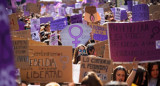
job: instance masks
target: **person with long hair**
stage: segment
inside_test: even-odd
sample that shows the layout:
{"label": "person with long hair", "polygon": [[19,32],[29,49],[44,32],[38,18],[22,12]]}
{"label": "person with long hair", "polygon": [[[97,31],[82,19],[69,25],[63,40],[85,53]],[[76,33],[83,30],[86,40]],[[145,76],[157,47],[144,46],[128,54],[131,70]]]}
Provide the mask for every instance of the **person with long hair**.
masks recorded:
{"label": "person with long hair", "polygon": [[156,62],[154,63],[149,63],[148,66],[148,86],[160,86],[160,68],[158,63]]}

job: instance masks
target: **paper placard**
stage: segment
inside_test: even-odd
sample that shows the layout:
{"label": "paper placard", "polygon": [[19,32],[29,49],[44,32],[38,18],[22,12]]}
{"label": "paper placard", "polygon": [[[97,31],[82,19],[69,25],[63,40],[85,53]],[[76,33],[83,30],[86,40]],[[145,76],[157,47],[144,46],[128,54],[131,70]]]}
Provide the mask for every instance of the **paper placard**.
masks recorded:
{"label": "paper placard", "polygon": [[96,56],[103,57],[105,56],[103,56],[104,54],[105,48],[105,44],[108,44],[108,40],[106,41],[104,41],[96,43],[94,46],[96,52]]}
{"label": "paper placard", "polygon": [[40,24],[43,23],[47,23],[53,21],[53,18],[51,17],[44,17],[40,18]]}
{"label": "paper placard", "polygon": [[29,63],[28,63],[30,67],[29,68],[25,68],[21,69],[21,80],[26,81],[32,83],[38,82],[40,83],[44,83],[53,82],[53,81],[58,83],[67,82],[72,82],[72,47],[70,46],[30,46],[29,49]]}
{"label": "paper placard", "polygon": [[149,20],[149,10],[148,5],[144,4],[141,4],[133,6],[132,13],[132,21],[140,21]]}
{"label": "paper placard", "polygon": [[101,18],[100,24],[103,25],[105,23],[105,19],[104,10],[103,8],[96,8],[96,9],[99,14]]}
{"label": "paper placard", "polygon": [[33,31],[35,32],[31,32],[31,34],[32,40],[39,41],[40,41],[40,39],[39,32],[37,31]]}
{"label": "paper placard", "polygon": [[79,82],[81,82],[84,76],[85,77],[87,74],[87,72],[91,71],[95,71],[93,72],[97,73],[98,77],[100,78],[103,83],[104,84],[112,80],[111,79],[112,73],[111,75],[112,71],[112,61],[107,59],[95,57],[87,57],[83,56],[82,58],[81,56],[81,64],[80,73],[80,77]]}
{"label": "paper placard", "polygon": [[40,32],[40,19],[31,19],[31,32],[35,32],[36,31]]}
{"label": "paper placard", "polygon": [[12,31],[11,34],[12,36],[22,38],[31,39],[31,33],[30,29],[26,30],[16,31]]}
{"label": "paper placard", "polygon": [[110,59],[109,54],[109,46],[108,41],[106,45],[105,43],[105,48],[103,58],[105,58]]}
{"label": "paper placard", "polygon": [[72,71],[73,82],[75,83],[79,83],[80,70],[80,64],[72,64],[72,69],[73,73]]}
{"label": "paper placard", "polygon": [[49,45],[53,45],[58,46],[58,39],[57,32],[55,32],[51,34],[50,37]]}
{"label": "paper placard", "polygon": [[139,61],[151,61],[160,60],[159,55],[160,57],[160,50],[158,49],[156,49],[156,41],[159,40],[160,40],[160,33],[159,35],[160,25],[159,27],[160,22],[156,21],[147,21],[147,22],[129,23],[110,23],[109,26],[109,30],[110,54],[111,57],[114,62],[132,62],[134,57],[136,57],[136,60]]}
{"label": "paper placard", "polygon": [[82,23],[82,14],[77,15],[71,16],[71,24],[78,23]]}
{"label": "paper placard", "polygon": [[68,26],[67,18],[63,18],[61,19],[56,20],[52,21],[51,20],[50,27],[51,27],[51,31],[55,31],[64,29],[67,25]]}
{"label": "paper placard", "polygon": [[10,28],[12,31],[19,30],[19,27],[17,18],[17,14],[16,13],[12,13],[14,14],[9,15],[10,24]]}
{"label": "paper placard", "polygon": [[93,27],[92,28],[92,31],[94,40],[103,41],[108,39],[107,32],[107,26],[104,26],[93,24],[89,26]]}
{"label": "paper placard", "polygon": [[88,26],[83,24],[77,23],[76,24],[72,24],[68,26],[60,32],[61,37],[61,41],[64,46],[73,46],[71,47],[75,48],[80,44],[84,44],[85,46],[85,44],[90,38],[90,34],[92,29]]}

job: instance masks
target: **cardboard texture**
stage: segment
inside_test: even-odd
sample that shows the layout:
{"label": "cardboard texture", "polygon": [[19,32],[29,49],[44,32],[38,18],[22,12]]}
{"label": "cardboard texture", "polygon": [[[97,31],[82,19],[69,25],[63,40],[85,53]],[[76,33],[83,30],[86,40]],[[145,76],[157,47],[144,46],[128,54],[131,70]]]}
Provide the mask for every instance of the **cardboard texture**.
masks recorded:
{"label": "cardboard texture", "polygon": [[85,9],[85,13],[84,20],[86,20],[88,22],[96,22],[101,20],[101,18],[99,14],[96,10],[96,7],[94,6],[87,6]]}
{"label": "cardboard texture", "polygon": [[72,82],[72,47],[70,46],[30,46],[29,49],[29,62],[30,68],[26,69],[22,69],[21,72],[21,79],[23,80],[31,83],[36,82],[42,83],[55,82],[59,83],[66,82]]}
{"label": "cardboard texture", "polygon": [[146,22],[128,23],[109,23],[109,33],[110,51],[111,57],[114,62],[132,62],[135,56],[137,61],[145,62],[156,61],[160,60],[159,55],[160,57],[160,47],[159,45],[160,41],[160,36],[159,32],[160,28],[160,22],[156,21],[146,21]]}
{"label": "cardboard texture", "polygon": [[153,14],[153,19],[155,20],[160,19],[160,11],[155,11]]}
{"label": "cardboard texture", "polygon": [[15,13],[11,13],[13,14],[9,15],[10,24],[10,28],[12,31],[19,30],[19,27],[17,18],[17,14]]}
{"label": "cardboard texture", "polygon": [[108,43],[107,39],[106,41],[99,42],[94,45],[95,50],[96,52],[96,56],[103,57],[104,57],[103,54],[104,56],[105,44],[109,44]]}
{"label": "cardboard texture", "polygon": [[26,11],[29,11],[31,14],[31,12],[36,13],[40,13],[40,8],[41,8],[40,4],[36,3],[37,4],[32,3],[28,3],[27,6]]}
{"label": "cardboard texture", "polygon": [[108,39],[107,32],[107,26],[103,26],[95,24],[91,24],[90,26],[91,26],[94,40],[103,41]]}
{"label": "cardboard texture", "polygon": [[112,71],[112,67],[113,65],[111,60],[105,58],[104,60],[104,58],[92,57],[87,57],[83,56],[82,58],[81,56],[81,65],[80,70],[80,74],[79,78],[80,76],[79,82],[81,82],[83,78],[88,74],[86,73],[90,71],[94,71],[96,74],[97,72],[98,78],[99,76],[102,81],[104,85],[106,83],[112,80],[111,79],[112,74],[111,76]]}
{"label": "cardboard texture", "polygon": [[105,45],[104,55],[103,58],[111,59],[109,56],[109,44],[108,43],[106,44]]}
{"label": "cardboard texture", "polygon": [[74,5],[76,2],[76,0],[62,0],[62,3],[65,3],[67,5]]}
{"label": "cardboard texture", "polygon": [[14,50],[14,54],[15,60],[16,68],[28,68],[29,66],[28,62],[29,60],[28,47],[32,45],[33,46],[43,46],[47,44],[39,42],[38,42],[31,40],[30,40],[24,38],[12,37],[13,46]]}
{"label": "cardboard texture", "polygon": [[155,11],[159,11],[160,7],[160,5],[151,5],[149,8],[149,14],[153,14]]}
{"label": "cardboard texture", "polygon": [[31,33],[30,29],[26,30],[17,31],[13,31],[11,32],[11,36],[22,38],[31,39]]}

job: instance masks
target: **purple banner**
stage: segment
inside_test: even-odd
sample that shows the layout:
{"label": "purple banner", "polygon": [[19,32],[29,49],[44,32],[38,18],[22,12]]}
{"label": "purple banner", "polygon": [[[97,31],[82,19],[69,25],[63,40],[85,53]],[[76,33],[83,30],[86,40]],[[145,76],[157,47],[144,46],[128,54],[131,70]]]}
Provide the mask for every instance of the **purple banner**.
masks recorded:
{"label": "purple banner", "polygon": [[160,60],[160,26],[160,22],[156,21],[146,21],[148,22],[130,23],[110,23],[109,26],[109,35],[110,49],[111,57],[114,62],[132,62],[134,57],[136,57],[136,60],[139,61],[151,61]]}
{"label": "purple banner", "polygon": [[0,33],[0,86],[16,86],[15,77],[15,73],[14,60],[13,49],[10,33],[9,21],[7,13],[5,9],[6,9],[6,4],[5,2],[7,1],[3,0],[0,0],[1,5],[0,6],[0,28],[1,26]]}
{"label": "purple banner", "polygon": [[149,9],[148,5],[144,4],[141,4],[133,6],[132,11],[132,20],[134,21],[138,21],[149,20]]}
{"label": "purple banner", "polygon": [[18,21],[19,26],[19,30],[25,30],[24,27],[25,23],[21,21]]}
{"label": "purple banner", "polygon": [[94,40],[103,41],[108,39],[107,32],[107,27],[105,25],[105,27],[97,25],[93,25],[92,28],[92,30],[94,35],[93,36]]}
{"label": "purple banner", "polygon": [[71,16],[71,24],[78,23],[82,23],[82,14],[77,15]]}
{"label": "purple banner", "polygon": [[64,29],[68,24],[67,22],[67,18],[63,18],[61,19],[56,20],[52,21],[51,21],[50,25],[51,29],[51,31],[55,31]]}
{"label": "purple banner", "polygon": [[54,20],[53,19],[52,17],[43,17],[45,18],[40,18],[40,24],[43,23],[48,23],[50,20],[50,22]]}

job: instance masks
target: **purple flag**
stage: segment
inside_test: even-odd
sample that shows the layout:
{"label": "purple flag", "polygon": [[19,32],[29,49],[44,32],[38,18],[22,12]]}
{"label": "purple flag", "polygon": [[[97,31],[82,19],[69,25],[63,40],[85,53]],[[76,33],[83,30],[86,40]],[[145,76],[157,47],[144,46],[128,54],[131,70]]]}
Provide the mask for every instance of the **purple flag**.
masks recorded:
{"label": "purple flag", "polygon": [[43,23],[48,23],[50,20],[50,22],[54,20],[53,19],[52,17],[42,17],[44,18],[40,18],[40,24]]}
{"label": "purple flag", "polygon": [[133,21],[140,21],[149,20],[149,9],[148,5],[144,4],[141,4],[133,6],[132,13],[132,17]]}
{"label": "purple flag", "polygon": [[19,30],[24,30],[24,27],[25,23],[21,21],[18,21],[19,26]]}
{"label": "purple flag", "polygon": [[50,28],[51,26],[51,31],[55,31],[64,29],[68,24],[67,22],[67,18],[63,18],[61,19],[56,20],[52,21],[51,20]]}
{"label": "purple flag", "polygon": [[0,0],[1,5],[0,6],[0,28],[1,26],[0,32],[0,36],[1,34],[0,39],[0,86],[16,86],[15,79],[15,72],[14,61],[13,52],[13,48],[10,36],[9,21],[6,10],[5,11],[6,5],[5,0]]}
{"label": "purple flag", "polygon": [[82,14],[77,15],[71,16],[71,24],[78,23],[82,23]]}
{"label": "purple flag", "polygon": [[147,21],[147,22],[129,23],[109,23],[109,37],[111,57],[114,62],[132,62],[134,57],[136,57],[136,60],[139,61],[153,61],[160,60],[160,26],[160,22],[156,21]]}

